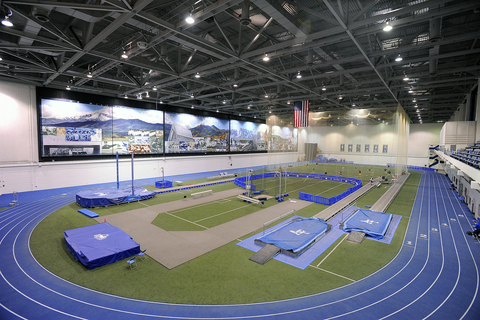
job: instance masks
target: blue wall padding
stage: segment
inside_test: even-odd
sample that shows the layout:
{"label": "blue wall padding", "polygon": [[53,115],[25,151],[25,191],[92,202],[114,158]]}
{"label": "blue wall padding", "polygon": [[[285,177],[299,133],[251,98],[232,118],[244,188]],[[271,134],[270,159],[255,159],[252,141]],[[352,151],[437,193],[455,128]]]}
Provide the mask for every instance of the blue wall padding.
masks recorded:
{"label": "blue wall padding", "polygon": [[[321,179],[349,183],[354,186],[344,192],[336,196],[329,198],[324,197],[320,196],[316,196],[308,193],[299,192],[299,199],[328,205],[334,204],[362,187],[362,181],[358,179],[345,177],[341,176],[336,176],[321,174],[298,173],[292,172],[287,173],[281,173],[283,178],[285,174],[289,177],[297,177],[302,178]],[[235,178],[234,183],[238,186],[242,188],[246,188],[247,182],[247,176]],[[251,184],[252,180],[261,179],[263,174],[256,174],[251,176],[251,180],[249,181],[251,185],[251,190],[256,190],[256,185]],[[264,177],[274,177],[276,173],[274,172],[264,173]]]}

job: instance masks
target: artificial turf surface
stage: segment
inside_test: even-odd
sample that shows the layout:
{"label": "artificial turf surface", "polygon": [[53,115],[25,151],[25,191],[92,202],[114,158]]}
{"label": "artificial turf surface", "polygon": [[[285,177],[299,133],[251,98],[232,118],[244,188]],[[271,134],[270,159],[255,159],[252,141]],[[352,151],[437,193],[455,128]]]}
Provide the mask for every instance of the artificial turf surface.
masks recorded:
{"label": "artificial turf surface", "polygon": [[[411,176],[386,212],[403,215],[390,245],[366,239],[361,245],[339,239],[304,270],[273,260],[262,266],[248,260],[252,252],[236,245],[239,241],[235,241],[170,270],[150,258],[138,263],[138,268],[131,271],[124,260],[92,270],[88,270],[73,258],[66,248],[63,231],[97,223],[95,221],[77,212],[79,206],[73,202],[48,216],[36,227],[31,236],[30,247],[36,259],[47,269],[68,281],[103,292],[137,299],[176,303],[201,304],[229,304],[250,303],[293,298],[330,290],[363,278],[387,264],[397,253],[401,246],[421,175],[416,172],[411,172]],[[143,202],[114,207],[93,209],[100,216],[181,199],[184,194],[168,193]],[[387,190],[383,187],[375,188],[357,201],[358,208],[373,203]],[[191,223],[181,224],[177,218],[168,222],[166,218],[160,222],[163,228],[175,230],[189,230]],[[306,217],[313,216],[328,206],[314,203],[294,214]],[[232,183],[206,187],[205,190],[213,189],[219,191],[237,187]],[[212,211],[207,215],[197,208],[196,221],[215,215]],[[246,205],[242,202],[232,198],[230,202],[219,201],[218,205]],[[223,222],[212,218],[201,221],[202,224],[216,225]],[[175,214],[192,219],[190,210],[184,210]],[[310,168],[296,168],[290,171],[298,172],[302,169],[310,173]],[[355,267],[350,263],[345,263],[345,257],[349,257],[349,261],[355,261]],[[249,210],[262,208],[252,205],[248,205]],[[369,176],[363,175],[361,180],[368,181]],[[343,192],[339,186],[335,194]],[[244,235],[241,240],[254,234]],[[215,208],[211,203],[205,206]],[[312,184],[310,192],[316,188]],[[375,168],[380,174],[383,170]]]}

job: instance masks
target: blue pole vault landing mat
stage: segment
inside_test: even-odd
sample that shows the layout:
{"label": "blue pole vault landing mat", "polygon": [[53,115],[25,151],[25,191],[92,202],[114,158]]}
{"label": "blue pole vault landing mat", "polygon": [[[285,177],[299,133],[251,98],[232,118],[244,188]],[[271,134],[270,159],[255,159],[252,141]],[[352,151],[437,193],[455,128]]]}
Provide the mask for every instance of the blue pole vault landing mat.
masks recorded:
{"label": "blue pole vault landing mat", "polygon": [[135,188],[132,193],[132,188],[126,188],[124,189],[112,189],[90,190],[81,191],[76,194],[76,201],[80,206],[85,207],[90,207],[106,206],[123,203],[149,199],[155,196],[157,194],[153,191],[149,191],[144,188]]}
{"label": "blue pole vault landing mat", "polygon": [[[332,227],[328,232],[304,252],[296,258],[290,255],[282,253],[276,255],[273,259],[293,266],[303,270],[313,261],[319,256],[343,234],[343,231],[336,226]],[[255,239],[261,238],[264,234],[260,233],[248,238],[237,244],[242,247],[252,251],[257,252],[263,248],[263,246],[255,243]],[[302,218],[304,217],[295,216],[281,223],[266,230],[265,233],[266,234],[288,224],[295,219]]]}
{"label": "blue pole vault landing mat", "polygon": [[392,218],[392,214],[385,213],[381,212],[364,209],[359,209],[351,216],[345,221],[343,230],[346,232],[355,231],[362,232],[371,237],[379,240],[383,239]]}

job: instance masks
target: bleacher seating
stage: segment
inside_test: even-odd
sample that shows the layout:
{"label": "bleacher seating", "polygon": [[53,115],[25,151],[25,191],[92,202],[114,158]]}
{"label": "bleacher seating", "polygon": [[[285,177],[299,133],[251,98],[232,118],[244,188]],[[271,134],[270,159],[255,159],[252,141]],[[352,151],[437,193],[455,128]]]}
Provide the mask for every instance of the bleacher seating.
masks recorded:
{"label": "bleacher seating", "polygon": [[452,153],[451,157],[468,165],[477,169],[479,169],[480,167],[480,142],[477,142],[477,143],[469,145],[465,148]]}

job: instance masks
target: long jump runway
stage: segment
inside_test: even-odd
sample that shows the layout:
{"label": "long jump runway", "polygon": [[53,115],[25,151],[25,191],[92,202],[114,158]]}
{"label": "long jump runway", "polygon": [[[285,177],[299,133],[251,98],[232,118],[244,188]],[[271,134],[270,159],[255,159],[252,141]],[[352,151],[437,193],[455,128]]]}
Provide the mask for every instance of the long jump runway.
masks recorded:
{"label": "long jump runway", "polygon": [[[39,266],[30,253],[28,242],[32,230],[41,219],[58,208],[74,201],[74,193],[56,196],[12,208],[0,212],[0,319],[201,319],[414,319],[480,319],[479,278],[480,243],[464,233],[470,229],[471,215],[465,205],[459,202],[454,192],[449,190],[450,182],[441,174],[428,172],[423,174],[402,248],[396,258],[384,268],[361,280],[334,290],[301,298],[257,304],[221,306],[204,305],[200,306],[157,303],[134,300],[108,295],[75,285],[58,278]],[[355,261],[350,261],[345,256],[345,262],[355,268]]]}

